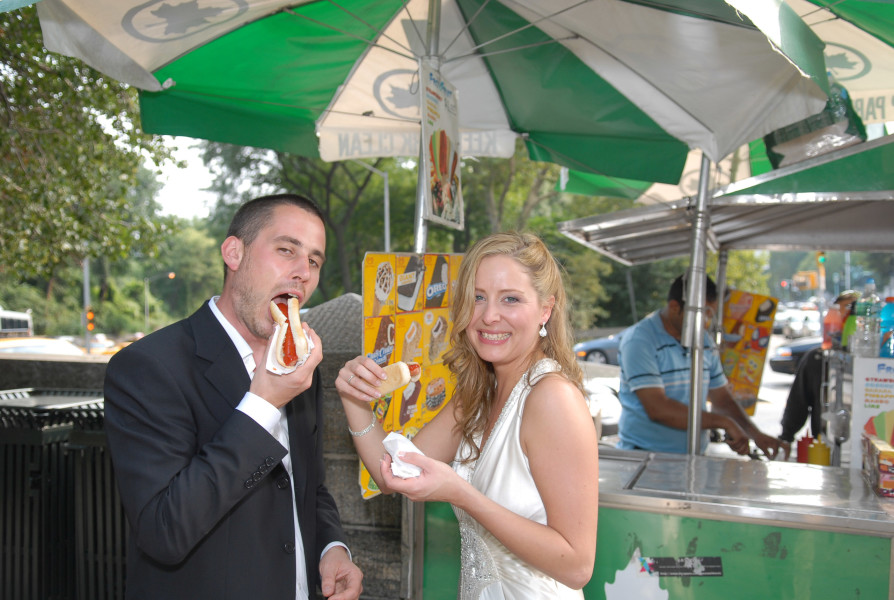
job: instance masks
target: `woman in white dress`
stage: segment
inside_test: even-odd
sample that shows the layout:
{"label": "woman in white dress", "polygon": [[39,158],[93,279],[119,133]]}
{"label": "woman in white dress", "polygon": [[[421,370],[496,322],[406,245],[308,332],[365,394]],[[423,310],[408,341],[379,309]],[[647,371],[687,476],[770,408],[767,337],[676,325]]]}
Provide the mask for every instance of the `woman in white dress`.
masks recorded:
{"label": "woman in white dress", "polygon": [[420,476],[404,479],[392,475],[390,455],[382,453],[385,434],[371,415],[370,402],[376,399],[383,371],[371,358],[361,356],[347,362],[335,380],[358,452],[383,492],[400,492],[415,501],[444,501],[452,504],[459,520],[462,545],[460,599],[584,598],[581,589],[591,578],[595,558],[598,503],[598,438],[582,392],[581,373],[573,355],[565,291],[559,267],[543,243],[531,234],[499,233],[476,242],[462,262],[451,305],[451,349],[444,359],[457,383],[451,403],[412,439],[425,456],[409,452],[400,458],[423,469]]}

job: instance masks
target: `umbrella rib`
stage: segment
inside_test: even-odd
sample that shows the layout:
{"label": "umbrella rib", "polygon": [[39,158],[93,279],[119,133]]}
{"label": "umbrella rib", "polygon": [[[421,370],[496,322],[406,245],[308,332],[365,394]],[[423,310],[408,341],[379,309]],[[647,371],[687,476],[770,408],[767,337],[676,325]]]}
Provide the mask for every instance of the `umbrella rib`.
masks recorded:
{"label": "umbrella rib", "polygon": [[[332,5],[338,8],[357,21],[365,25],[371,30],[376,33],[376,38],[382,37],[391,41],[396,45],[401,47],[411,54],[413,53],[412,48],[407,47],[398,40],[393,37],[386,34],[384,27],[380,30],[365,20],[355,13],[333,0],[326,0]],[[424,37],[416,25],[416,20],[413,19],[409,11],[408,3],[404,3],[401,10],[406,13],[408,20],[413,26],[415,32],[420,43],[424,44]]]}
{"label": "umbrella rib", "polygon": [[452,40],[448,43],[447,47],[443,50],[442,54],[445,56],[450,49],[461,37],[464,31],[468,31],[470,27],[477,19],[484,9],[490,4],[491,0],[487,0],[481,4],[470,19],[465,20],[463,26],[456,34]]}
{"label": "umbrella rib", "polygon": [[[537,24],[544,21],[549,21],[556,16],[576,8],[591,1],[592,0],[581,0],[580,2],[534,20],[530,21],[525,25],[514,30],[505,33],[490,40],[478,44],[472,47],[469,53],[459,57],[455,57],[445,60],[445,62],[450,62],[473,55],[478,56],[486,56],[488,54],[476,52],[481,48],[499,41],[533,27],[537,27]],[[468,29],[472,21],[468,21],[457,35],[457,39],[463,31]],[[513,50],[525,48],[529,46],[522,46],[513,49],[494,52],[490,54],[498,54]],[[481,10],[479,9],[473,17],[473,21],[481,11]],[[573,37],[564,39],[577,39],[578,36],[574,35]],[[565,41],[556,39],[556,41]]]}
{"label": "umbrella rib", "polygon": [[469,57],[483,58],[526,49],[573,40],[580,39],[578,35],[571,35],[564,38],[557,38],[535,43],[528,44],[505,49],[488,52],[472,52],[462,55],[460,55],[443,60],[446,63],[462,60]]}
{"label": "umbrella rib", "polygon": [[[418,58],[413,54],[411,49],[407,54],[369,40],[351,32],[336,27],[324,22],[296,12],[289,8],[285,8],[284,12],[303,19],[334,31],[355,39],[364,43],[371,47],[376,47],[393,53],[404,58],[415,61]],[[375,28],[352,14],[348,13],[360,22],[365,24],[375,31]]]}

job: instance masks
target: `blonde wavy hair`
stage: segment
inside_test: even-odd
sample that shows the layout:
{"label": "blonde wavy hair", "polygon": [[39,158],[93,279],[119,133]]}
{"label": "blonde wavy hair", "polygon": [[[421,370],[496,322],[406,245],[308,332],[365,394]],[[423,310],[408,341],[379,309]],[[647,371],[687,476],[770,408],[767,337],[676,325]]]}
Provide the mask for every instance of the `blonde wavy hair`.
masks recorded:
{"label": "blonde wavy hair", "polygon": [[550,318],[546,325],[547,335],[538,339],[538,347],[531,350],[529,370],[541,353],[561,365],[561,375],[574,384],[583,394],[582,373],[572,350],[573,338],[568,312],[568,303],[561,267],[541,240],[532,234],[509,231],[490,235],[476,242],[467,253],[461,264],[456,285],[451,300],[450,316],[453,325],[450,337],[451,349],[446,353],[444,361],[451,371],[456,383],[453,402],[463,440],[472,448],[472,456],[462,458],[466,461],[477,459],[481,450],[474,441],[476,435],[483,433],[490,413],[495,403],[496,380],[493,366],[480,358],[469,341],[467,329],[471,321],[475,305],[475,276],[483,258],[500,255],[511,257],[525,269],[541,303],[545,303],[552,295],[555,299]]}

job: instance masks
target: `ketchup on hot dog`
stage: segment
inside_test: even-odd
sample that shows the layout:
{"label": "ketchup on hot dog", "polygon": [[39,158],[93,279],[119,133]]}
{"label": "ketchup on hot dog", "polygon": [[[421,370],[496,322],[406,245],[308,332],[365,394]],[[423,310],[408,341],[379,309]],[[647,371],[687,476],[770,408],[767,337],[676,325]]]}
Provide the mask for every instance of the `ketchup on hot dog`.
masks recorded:
{"label": "ketchup on hot dog", "polygon": [[285,317],[286,334],[284,338],[282,349],[285,366],[291,366],[297,363],[298,359],[294,338],[289,329],[288,306],[286,302],[276,302],[277,306]]}

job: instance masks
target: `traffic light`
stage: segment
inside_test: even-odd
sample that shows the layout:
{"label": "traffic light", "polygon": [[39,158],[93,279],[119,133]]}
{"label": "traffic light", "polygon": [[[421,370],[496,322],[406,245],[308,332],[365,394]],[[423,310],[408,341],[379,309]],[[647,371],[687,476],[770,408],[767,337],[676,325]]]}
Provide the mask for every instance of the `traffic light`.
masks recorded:
{"label": "traffic light", "polygon": [[816,253],[816,262],[818,266],[819,267],[823,267],[825,265],[826,261],[826,255],[824,251],[820,251]]}
{"label": "traffic light", "polygon": [[781,279],[780,285],[783,289],[787,288],[788,284],[788,280],[783,279],[782,281]]}
{"label": "traffic light", "polygon": [[85,312],[86,318],[86,326],[87,330],[91,332],[95,329],[95,325],[94,321],[95,317],[95,313],[91,307],[87,307]]}

